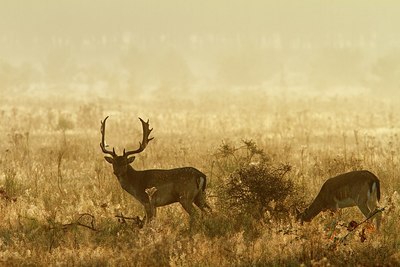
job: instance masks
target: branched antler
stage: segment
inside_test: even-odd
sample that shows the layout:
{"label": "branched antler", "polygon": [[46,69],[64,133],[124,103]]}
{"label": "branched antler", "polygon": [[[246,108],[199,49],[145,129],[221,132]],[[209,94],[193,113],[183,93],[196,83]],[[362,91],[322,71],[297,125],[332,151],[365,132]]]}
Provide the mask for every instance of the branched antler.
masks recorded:
{"label": "branched antler", "polygon": [[114,149],[114,147],[112,151],[106,149],[105,140],[105,130],[106,120],[107,120],[109,116],[108,116],[102,121],[101,122],[101,129],[102,139],[100,144],[101,150],[102,148],[103,153],[108,154],[109,154],[114,157],[117,156]]}
{"label": "branched antler", "polygon": [[138,149],[137,150],[129,151],[125,152],[125,149],[124,152],[124,156],[128,156],[134,154],[140,153],[141,152],[145,149],[147,145],[154,137],[150,138],[149,137],[150,134],[153,129],[150,129],[149,126],[149,120],[147,120],[147,122],[144,121],[140,118],[139,118],[142,124],[143,132],[143,137],[142,142],[139,142],[140,145]]}

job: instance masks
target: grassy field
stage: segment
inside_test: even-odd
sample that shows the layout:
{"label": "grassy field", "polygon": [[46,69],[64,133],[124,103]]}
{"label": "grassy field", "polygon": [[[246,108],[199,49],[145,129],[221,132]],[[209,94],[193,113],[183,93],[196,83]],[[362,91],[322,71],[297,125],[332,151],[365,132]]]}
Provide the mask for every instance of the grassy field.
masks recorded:
{"label": "grassy field", "polygon": [[[379,100],[374,96],[363,94],[359,96],[283,94],[273,94],[267,90],[211,91],[200,93],[190,93],[180,97],[169,94],[152,96],[144,94],[137,97],[116,97],[81,95],[2,95],[0,99],[0,210],[0,265],[35,265],[90,266],[94,265],[145,266],[278,266],[288,265],[325,266],[331,265],[362,266],[392,266],[400,264],[400,197],[398,193],[400,186],[400,109],[395,100]],[[311,222],[300,226],[289,206],[285,216],[274,216],[274,208],[257,219],[244,212],[234,215],[228,206],[224,189],[232,173],[249,163],[257,164],[258,158],[248,158],[249,147],[242,141],[249,141],[266,155],[270,166],[291,165],[290,171],[284,177],[293,182],[296,190],[284,200],[302,210],[312,201],[326,179],[342,172],[359,169],[368,169],[380,177],[382,195],[380,206],[385,207],[381,229],[377,231],[368,221],[350,233],[345,227],[352,219],[360,223],[364,218],[357,208],[344,209],[338,214],[322,213]],[[112,167],[105,162],[100,147],[100,120],[110,114],[107,129],[107,142],[121,152],[123,148],[135,149],[142,135],[138,117],[149,118],[155,138],[133,164],[136,169],[194,166],[208,175],[207,195],[214,213],[204,215],[196,227],[190,227],[188,217],[179,204],[159,208],[157,219],[141,228],[132,220],[121,221],[115,216],[144,217],[144,211],[138,202],[122,189],[112,173]]]}

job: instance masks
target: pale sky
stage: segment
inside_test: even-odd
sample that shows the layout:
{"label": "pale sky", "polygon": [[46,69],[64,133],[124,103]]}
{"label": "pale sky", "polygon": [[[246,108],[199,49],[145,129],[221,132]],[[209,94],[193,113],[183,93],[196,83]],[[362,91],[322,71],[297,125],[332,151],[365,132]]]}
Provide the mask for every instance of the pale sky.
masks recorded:
{"label": "pale sky", "polygon": [[[157,86],[161,84],[173,84],[177,87],[184,87],[197,81],[208,81],[244,85],[262,84],[268,81],[277,81],[287,72],[295,84],[314,84],[317,89],[331,84],[335,86],[369,86],[375,82],[375,88],[398,88],[397,70],[400,66],[400,1],[396,0],[202,0],[194,1],[178,0],[0,0],[0,63],[4,60],[7,79],[13,81],[23,73],[30,73],[29,66],[34,66],[37,72],[47,74],[46,78],[71,80],[86,66],[85,75],[92,75],[92,80],[99,80],[111,75],[114,83],[121,81],[121,75],[127,79],[126,84]],[[29,77],[39,77],[36,73],[25,79],[30,82]]]}
{"label": "pale sky", "polygon": [[400,23],[400,1],[337,0],[307,0],[303,1],[293,0],[274,1],[214,0],[191,1],[179,0],[142,0],[36,0],[0,0],[0,35],[8,35],[22,38],[30,36],[36,36],[43,37],[57,35],[67,36],[72,38],[90,35],[112,34],[124,32],[132,32],[144,35],[170,34],[174,35],[189,34],[228,34],[243,33],[256,34],[281,33],[285,35],[302,35],[318,37],[328,34],[368,34],[375,32],[385,35],[399,35],[398,30]]}

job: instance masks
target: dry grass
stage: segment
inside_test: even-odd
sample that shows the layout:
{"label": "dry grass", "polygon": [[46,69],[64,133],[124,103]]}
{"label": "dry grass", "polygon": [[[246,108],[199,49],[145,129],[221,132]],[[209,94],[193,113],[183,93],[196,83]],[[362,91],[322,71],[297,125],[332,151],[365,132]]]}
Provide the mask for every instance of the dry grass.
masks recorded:
{"label": "dry grass", "polygon": [[[7,96],[0,100],[0,152],[0,264],[5,265],[95,265],[163,266],[219,266],[310,265],[320,266],[337,265],[353,265],[363,266],[400,264],[400,242],[398,218],[400,214],[399,179],[400,124],[399,107],[388,101],[379,101],[365,97],[285,97],[253,92],[225,95],[214,92],[175,98],[168,97],[128,99],[40,97]],[[289,176],[300,189],[298,193],[304,201],[299,204],[299,209],[311,201],[326,178],[352,169],[369,169],[381,178],[382,194],[381,206],[385,207],[382,229],[378,232],[365,224],[349,234],[344,225],[353,220],[362,221],[361,213],[355,209],[346,209],[339,215],[322,214],[309,224],[299,225],[290,214],[283,220],[265,218],[259,219],[245,218],[239,223],[219,204],[225,200],[218,190],[225,182],[230,172],[237,168],[234,161],[222,161],[218,156],[218,148],[225,143],[238,147],[243,139],[252,139],[268,156],[273,164],[287,163],[292,166]],[[100,148],[100,120],[107,115],[111,115],[108,126],[108,142],[119,150],[135,147],[140,139],[140,125],[137,117],[149,118],[155,139],[134,163],[134,168],[170,168],[191,165],[205,172],[209,178],[208,195],[215,212],[203,218],[200,226],[190,229],[187,216],[177,204],[159,209],[157,220],[140,229],[133,221],[120,222],[115,216],[122,214],[129,217],[143,216],[143,209],[133,198],[122,190],[112,173],[112,169],[104,160]],[[361,236],[367,238],[361,243]]]}

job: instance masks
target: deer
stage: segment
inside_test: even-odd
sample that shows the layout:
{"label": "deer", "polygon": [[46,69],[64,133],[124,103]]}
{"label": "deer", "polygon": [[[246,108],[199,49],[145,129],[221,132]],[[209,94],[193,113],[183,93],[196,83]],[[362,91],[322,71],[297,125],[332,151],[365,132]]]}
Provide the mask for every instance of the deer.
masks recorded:
{"label": "deer", "polygon": [[138,154],[144,151],[150,141],[155,137],[148,138],[152,130],[149,126],[149,120],[145,121],[139,118],[142,125],[143,133],[143,137],[138,149],[129,151],[123,150],[122,155],[117,155],[114,146],[112,150],[108,150],[105,141],[105,132],[107,116],[101,123],[101,133],[102,137],[100,145],[103,153],[111,156],[104,156],[105,160],[112,165],[114,174],[117,178],[123,190],[133,196],[144,207],[146,222],[151,221],[156,215],[156,208],[178,202],[189,215],[191,219],[195,217],[196,213],[193,203],[202,211],[211,210],[205,198],[205,192],[207,180],[205,174],[193,167],[186,167],[170,169],[159,169],[135,170],[131,165],[135,159],[134,154]]}
{"label": "deer", "polygon": [[[368,219],[375,215],[377,208],[378,201],[380,200],[380,182],[377,176],[371,172],[366,170],[361,170],[344,173],[328,179],[322,186],[318,194],[314,200],[310,205],[303,213],[299,213],[297,217],[301,222],[309,222],[321,212],[329,210],[334,212],[342,208],[352,207],[357,206],[367,220]],[[376,217],[376,227],[379,229],[381,218],[381,214],[377,214]]]}

